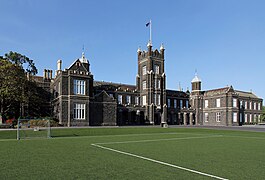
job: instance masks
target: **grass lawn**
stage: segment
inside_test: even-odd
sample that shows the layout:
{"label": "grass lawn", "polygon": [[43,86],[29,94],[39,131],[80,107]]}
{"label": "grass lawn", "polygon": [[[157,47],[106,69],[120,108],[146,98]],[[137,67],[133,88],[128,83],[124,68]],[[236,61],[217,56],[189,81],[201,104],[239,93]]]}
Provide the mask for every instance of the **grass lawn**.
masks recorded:
{"label": "grass lawn", "polygon": [[1,166],[0,171],[1,179],[153,179],[244,179],[264,179],[265,175],[265,133],[222,130],[214,130],[194,128],[161,128],[155,127],[153,128],[92,128],[52,129],[52,139],[44,139],[16,140],[16,131],[0,131],[0,152]]}

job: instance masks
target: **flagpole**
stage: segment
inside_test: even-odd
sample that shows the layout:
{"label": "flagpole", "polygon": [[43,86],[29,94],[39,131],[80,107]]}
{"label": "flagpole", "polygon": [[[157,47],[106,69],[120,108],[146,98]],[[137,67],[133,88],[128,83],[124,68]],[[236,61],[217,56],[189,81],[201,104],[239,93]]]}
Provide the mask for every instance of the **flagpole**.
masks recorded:
{"label": "flagpole", "polygon": [[150,43],[152,43],[152,23],[150,18]]}

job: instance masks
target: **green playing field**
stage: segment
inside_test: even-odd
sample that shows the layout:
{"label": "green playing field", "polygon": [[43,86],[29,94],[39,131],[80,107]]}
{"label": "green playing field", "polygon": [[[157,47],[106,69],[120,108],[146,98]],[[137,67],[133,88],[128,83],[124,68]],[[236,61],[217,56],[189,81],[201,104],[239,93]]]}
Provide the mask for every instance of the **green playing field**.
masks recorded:
{"label": "green playing field", "polygon": [[222,130],[214,130],[195,128],[157,128],[92,128],[52,129],[52,139],[40,139],[16,140],[16,131],[0,131],[0,152],[1,166],[0,171],[1,179],[264,179],[265,175],[265,133]]}

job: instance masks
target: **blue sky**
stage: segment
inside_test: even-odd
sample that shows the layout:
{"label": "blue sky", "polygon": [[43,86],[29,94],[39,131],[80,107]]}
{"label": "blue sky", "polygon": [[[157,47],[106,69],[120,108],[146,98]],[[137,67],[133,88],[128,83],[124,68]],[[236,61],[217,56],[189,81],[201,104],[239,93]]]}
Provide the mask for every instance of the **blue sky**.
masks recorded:
{"label": "blue sky", "polygon": [[178,89],[179,82],[184,90],[189,87],[196,69],[202,81],[202,88],[205,90],[233,85],[235,89],[246,91],[252,91],[260,97],[265,98],[264,68],[265,64],[265,1],[260,0],[143,0],[126,1],[122,0],[99,0],[95,1],[83,0],[0,0],[0,10],[0,56],[12,50],[28,56],[34,60],[39,71],[39,75],[43,74],[43,68],[56,70],[56,63],[58,59],[62,59],[64,68],[68,68],[74,60],[81,56],[83,43],[85,47],[85,53],[91,64],[91,70],[94,75],[95,80],[100,80],[131,84],[135,84],[135,77],[137,73],[137,48],[146,49],[146,45],[149,38],[149,30],[144,25],[152,18],[153,47],[158,49],[163,42],[166,50],[165,61],[168,89]]}

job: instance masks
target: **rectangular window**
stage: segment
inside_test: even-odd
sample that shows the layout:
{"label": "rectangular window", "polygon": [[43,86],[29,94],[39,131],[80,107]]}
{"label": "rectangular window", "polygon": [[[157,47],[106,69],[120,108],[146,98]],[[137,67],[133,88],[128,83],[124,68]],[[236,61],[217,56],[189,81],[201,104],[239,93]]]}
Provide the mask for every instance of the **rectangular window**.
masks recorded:
{"label": "rectangular window", "polygon": [[241,109],[243,105],[243,101],[241,99],[240,103],[240,107]]}
{"label": "rectangular window", "polygon": [[127,95],[126,98],[126,102],[127,104],[131,104],[131,96]]}
{"label": "rectangular window", "polygon": [[251,124],[252,120],[252,114],[250,114],[249,117],[249,121]]}
{"label": "rectangular window", "polygon": [[144,96],[146,95],[142,96],[142,105],[145,106],[146,104],[146,96]]}
{"label": "rectangular window", "polygon": [[158,94],[157,97],[157,105],[160,106],[161,105],[160,100],[160,94]]}
{"label": "rectangular window", "polygon": [[220,122],[221,117],[221,113],[219,112],[217,112],[216,115],[216,122]]}
{"label": "rectangular window", "polygon": [[174,99],[174,108],[177,108],[177,101],[178,100]]}
{"label": "rectangular window", "polygon": [[180,109],[184,108],[183,107],[183,100],[180,100]]}
{"label": "rectangular window", "polygon": [[235,111],[233,114],[233,122],[236,123],[237,121],[237,113]]}
{"label": "rectangular window", "polygon": [[122,95],[118,95],[118,104],[122,104]]}
{"label": "rectangular window", "polygon": [[155,74],[159,74],[159,65],[155,65]]}
{"label": "rectangular window", "polygon": [[252,107],[252,102],[249,102],[249,108],[251,111]]}
{"label": "rectangular window", "polygon": [[139,105],[139,97],[135,97],[135,105]]}
{"label": "rectangular window", "polygon": [[85,81],[83,80],[74,80],[74,94],[86,95],[85,94]]}
{"label": "rectangular window", "polygon": [[208,122],[209,120],[209,114],[207,113],[205,113],[205,122]]}
{"label": "rectangular window", "polygon": [[143,81],[142,84],[143,90],[147,89],[146,88],[146,81]]}
{"label": "rectangular window", "polygon": [[160,89],[160,80],[158,78],[157,83],[157,89]]}
{"label": "rectangular window", "polygon": [[190,101],[186,100],[186,108],[189,108],[189,102]]}
{"label": "rectangular window", "polygon": [[237,99],[233,98],[233,107],[237,107]]}
{"label": "rectangular window", "polygon": [[74,119],[83,119],[81,120],[85,119],[85,104],[74,104],[74,116],[73,114]]}
{"label": "rectangular window", "polygon": [[168,108],[170,108],[170,105],[171,101],[172,100],[168,99]]}
{"label": "rectangular window", "polygon": [[261,115],[258,115],[258,121],[261,122]]}
{"label": "rectangular window", "polygon": [[248,102],[246,100],[245,102],[245,109],[247,109],[247,106]]}
{"label": "rectangular window", "polygon": [[146,72],[146,66],[143,66],[142,69],[142,74],[145,75],[146,75],[147,70]]}
{"label": "rectangular window", "polygon": [[208,100],[205,100],[205,108],[206,108],[210,107],[208,105]]}
{"label": "rectangular window", "polygon": [[248,122],[248,118],[246,117],[248,117],[246,113],[245,115],[245,122],[246,124]]}
{"label": "rectangular window", "polygon": [[220,99],[216,99],[216,107],[220,107]]}
{"label": "rectangular window", "polygon": [[258,103],[258,110],[262,109],[260,107],[261,105],[260,104],[262,103]]}
{"label": "rectangular window", "polygon": [[256,102],[254,102],[254,108],[252,109],[256,110]]}

